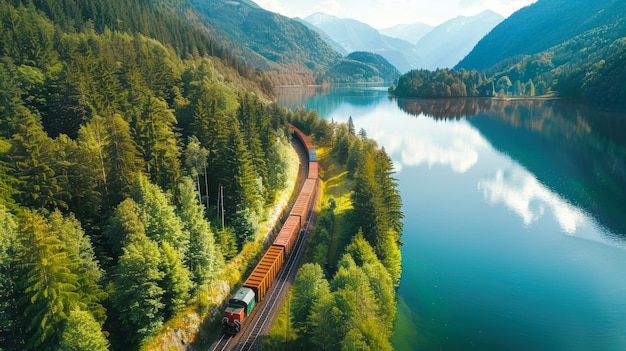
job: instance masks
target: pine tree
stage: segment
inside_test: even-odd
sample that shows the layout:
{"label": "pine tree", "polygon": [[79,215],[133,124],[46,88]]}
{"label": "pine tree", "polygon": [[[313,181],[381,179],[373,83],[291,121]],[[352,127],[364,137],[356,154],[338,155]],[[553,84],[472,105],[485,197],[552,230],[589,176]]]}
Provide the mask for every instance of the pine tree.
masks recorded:
{"label": "pine tree", "polygon": [[54,150],[53,141],[46,135],[41,126],[27,109],[19,108],[22,122],[12,140],[11,157],[15,165],[16,177],[19,181],[20,192],[18,196],[21,203],[37,208],[53,209],[58,208],[67,208],[67,203],[62,200],[66,197],[59,183],[59,179],[52,166],[53,156],[49,153]]}
{"label": "pine tree", "polygon": [[118,205],[112,215],[109,219],[104,231],[104,235],[106,239],[107,246],[113,259],[114,263],[117,262],[117,258],[123,254],[122,249],[137,237],[141,237],[146,235],[145,226],[141,219],[141,209],[134,200],[127,198]]}
{"label": "pine tree", "polygon": [[168,109],[166,101],[156,98],[150,96],[136,125],[136,140],[139,145],[143,159],[147,174],[151,176],[152,181],[164,189],[173,189],[178,182],[180,175],[180,154],[174,129],[177,122],[172,110]]}
{"label": "pine tree", "polygon": [[137,178],[131,190],[131,197],[137,204],[140,209],[139,217],[144,226],[147,237],[159,243],[163,242],[167,242],[178,251],[182,258],[185,256],[189,247],[189,233],[182,230],[183,226],[181,220],[176,214],[174,207],[165,194],[157,185],[152,184],[147,177],[140,175]]}
{"label": "pine tree", "polygon": [[114,293],[111,298],[114,306],[118,312],[121,325],[125,334],[126,347],[130,349],[136,348],[145,337],[162,325],[164,318],[164,311],[165,306],[162,300],[164,292],[160,284],[163,279],[164,273],[160,271],[161,257],[158,244],[144,236],[135,238],[123,248],[123,253],[114,271],[113,282]]}
{"label": "pine tree", "polygon": [[80,302],[80,296],[78,292],[79,278],[72,270],[73,263],[67,252],[63,243],[42,215],[30,212],[27,216],[21,229],[22,235],[22,251],[18,254],[19,266],[25,268],[18,283],[24,294],[20,303],[24,312],[25,329],[27,334],[27,347],[41,349],[51,348],[57,345],[64,321],[67,319],[71,310],[85,307]]}
{"label": "pine tree", "polygon": [[89,312],[79,310],[75,310],[70,312],[69,318],[66,322],[61,335],[58,350],[61,351],[104,351],[108,350],[110,345],[98,323]]}
{"label": "pine tree", "polygon": [[192,182],[190,178],[183,177],[182,181],[179,186],[179,190],[180,198],[178,208],[178,215],[180,216],[184,230],[189,233],[190,242],[189,249],[184,258],[185,264],[191,274],[192,280],[197,288],[213,280],[223,262],[221,254],[217,248],[214,236],[211,230],[209,222],[204,217],[204,208],[196,200]]}
{"label": "pine tree", "polygon": [[308,335],[307,326],[307,320],[315,305],[326,299],[330,292],[328,281],[325,278],[322,269],[318,264],[304,264],[300,269],[299,269],[294,282],[293,296],[291,308],[295,326],[296,328],[300,328],[304,335]]}
{"label": "pine tree", "polygon": [[7,141],[0,138],[0,205],[11,208],[16,206],[13,196],[18,193],[15,187],[17,184],[17,180],[12,175],[12,167],[10,162],[6,162],[11,158],[9,152],[12,145]]}
{"label": "pine tree", "polygon": [[131,137],[128,123],[118,114],[113,114],[111,117],[105,118],[103,123],[106,136],[103,148],[105,171],[107,176],[106,186],[108,190],[109,204],[114,206],[119,203],[130,190],[130,188],[140,171],[140,163],[137,157],[138,153],[134,142]]}
{"label": "pine tree", "polygon": [[101,303],[107,298],[107,294],[103,290],[100,285],[104,273],[96,260],[94,250],[89,239],[85,234],[80,224],[72,214],[64,216],[57,210],[50,214],[48,221],[50,224],[51,232],[61,240],[65,245],[65,252],[67,252],[68,258],[72,263],[71,268],[72,272],[78,277],[77,284],[77,291],[81,304],[97,321],[100,325],[104,324],[106,317],[106,311]]}
{"label": "pine tree", "polygon": [[[202,147],[197,137],[195,136],[189,136],[187,147],[184,152],[185,160],[185,164],[191,177],[196,180],[197,189],[199,202],[202,204],[200,175],[204,175],[205,179],[205,184],[209,184],[206,180],[208,176],[207,172],[208,158],[209,154],[208,150]],[[206,203],[208,208],[208,189],[206,189],[207,195]]]}
{"label": "pine tree", "polygon": [[183,266],[182,259],[179,254],[168,242],[165,241],[160,244],[161,260],[160,269],[163,273],[163,279],[161,282],[161,286],[164,292],[162,299],[164,305],[164,316],[165,320],[169,319],[177,312],[184,307],[190,297],[189,293],[192,287],[189,271]]}

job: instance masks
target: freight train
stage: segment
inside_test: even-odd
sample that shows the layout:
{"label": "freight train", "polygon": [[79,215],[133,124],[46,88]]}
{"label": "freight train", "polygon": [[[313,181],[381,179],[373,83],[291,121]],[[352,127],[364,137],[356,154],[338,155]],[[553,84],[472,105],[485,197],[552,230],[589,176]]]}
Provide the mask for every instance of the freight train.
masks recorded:
{"label": "freight train", "polygon": [[288,217],[273,243],[239,290],[230,298],[222,320],[222,329],[225,334],[237,334],[241,329],[242,325],[258,303],[260,303],[276,278],[281,268],[292,249],[301,231],[304,227],[317,193],[319,171],[317,155],[309,137],[296,127],[290,124],[290,128],[294,131],[294,135],[307,151],[308,161],[308,168],[307,177],[295,202]]}

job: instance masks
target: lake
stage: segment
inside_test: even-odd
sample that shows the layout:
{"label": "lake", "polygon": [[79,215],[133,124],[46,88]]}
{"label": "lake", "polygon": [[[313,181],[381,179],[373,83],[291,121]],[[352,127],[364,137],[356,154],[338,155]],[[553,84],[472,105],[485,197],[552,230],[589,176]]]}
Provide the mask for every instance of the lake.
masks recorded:
{"label": "lake", "polygon": [[317,110],[320,117],[346,123],[351,116],[357,131],[362,129],[382,146],[393,160],[403,202],[404,219],[402,280],[398,292],[398,315],[393,343],[398,350],[626,350],[626,114],[565,100],[502,101],[487,99],[419,100],[390,98],[384,87],[277,88],[277,100],[280,105],[291,108],[303,106]]}

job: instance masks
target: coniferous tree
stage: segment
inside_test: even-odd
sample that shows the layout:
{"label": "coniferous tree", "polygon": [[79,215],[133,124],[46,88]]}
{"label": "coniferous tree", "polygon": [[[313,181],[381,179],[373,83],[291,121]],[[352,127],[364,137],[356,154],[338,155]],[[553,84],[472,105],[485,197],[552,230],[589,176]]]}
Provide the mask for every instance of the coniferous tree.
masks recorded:
{"label": "coniferous tree", "polygon": [[59,342],[58,338],[62,330],[63,323],[69,316],[71,310],[85,307],[80,303],[79,284],[79,276],[72,271],[73,264],[62,242],[42,215],[30,211],[25,219],[21,229],[22,237],[21,245],[22,249],[18,255],[19,266],[24,268],[18,286],[24,292],[19,304],[24,312],[24,327],[27,335],[26,344],[28,348],[45,349],[54,348]]}
{"label": "coniferous tree", "polygon": [[15,165],[14,169],[18,180],[20,193],[17,195],[21,203],[37,208],[44,208],[48,209],[59,208],[67,208],[67,203],[62,200],[66,197],[59,183],[59,179],[52,166],[53,157],[49,154],[54,150],[53,141],[46,135],[41,126],[27,109],[19,108],[22,122],[12,140],[11,157]]}
{"label": "coniferous tree", "polygon": [[174,207],[163,191],[156,185],[152,184],[147,177],[140,175],[136,179],[131,192],[131,197],[137,204],[140,209],[139,217],[145,228],[146,235],[157,243],[168,242],[182,257],[187,253],[189,245],[189,233],[183,230],[183,226],[180,218],[176,215]]}
{"label": "coniferous tree", "polygon": [[398,187],[397,180],[393,178],[394,168],[393,163],[383,147],[383,148],[375,153],[375,175],[376,181],[380,187],[384,208],[392,230],[393,230],[397,233],[396,240],[399,241],[399,237],[403,227],[402,220],[404,216],[402,212],[402,202],[400,194],[396,187]]}
{"label": "coniferous tree", "polygon": [[305,264],[299,269],[294,282],[293,301],[291,308],[296,328],[300,328],[302,333],[306,336],[309,332],[307,329],[307,320],[315,305],[326,299],[330,292],[328,281],[325,278],[322,269],[318,264]]}
{"label": "coniferous tree", "polygon": [[72,262],[71,270],[78,278],[76,286],[82,308],[90,313],[99,324],[103,325],[106,319],[106,311],[101,303],[107,298],[107,294],[103,290],[100,285],[103,276],[103,272],[96,259],[93,247],[89,239],[85,234],[80,224],[73,215],[64,216],[57,210],[49,215],[48,221],[50,224],[51,234],[57,236],[65,245],[65,251],[68,255],[68,259]]}
{"label": "coniferous tree", "polygon": [[358,227],[362,229],[365,239],[375,248],[381,236],[386,235],[385,226],[389,224],[385,222],[382,200],[380,192],[380,187],[375,178],[374,161],[369,153],[364,155],[355,176],[354,190],[351,196],[355,215],[355,221]]}
{"label": "coniferous tree", "polygon": [[266,164],[266,155],[263,149],[261,138],[261,122],[268,119],[265,115],[265,111],[260,101],[256,96],[249,94],[244,94],[239,96],[239,107],[237,115],[242,133],[242,137],[248,151],[255,170],[264,182],[268,176]]}
{"label": "coniferous tree", "polygon": [[123,328],[119,331],[124,333],[124,346],[130,348],[136,348],[145,337],[162,325],[164,318],[164,310],[165,306],[162,300],[164,293],[161,283],[164,273],[158,268],[161,264],[161,256],[157,243],[144,236],[136,236],[130,243],[123,248],[123,253],[119,260],[118,265],[114,268],[113,283],[114,292],[111,297],[118,314],[119,322]]}
{"label": "coniferous tree", "polygon": [[[206,177],[208,177],[207,171],[208,159],[209,153],[207,149],[202,147],[197,137],[195,136],[189,136],[188,143],[184,152],[185,160],[185,164],[191,177],[195,179],[197,188],[198,202],[202,203],[202,197],[200,175],[204,175],[205,183],[205,187],[208,182]],[[208,189],[206,189],[207,197],[206,201],[208,206]]]}
{"label": "coniferous tree", "polygon": [[16,206],[13,196],[18,193],[15,188],[17,181],[12,174],[14,173],[10,162],[7,162],[10,158],[9,152],[11,148],[10,142],[0,138],[0,205],[2,205],[11,208]]}
{"label": "coniferous tree", "polygon": [[146,174],[150,175],[153,182],[164,189],[173,189],[177,183],[180,176],[180,151],[178,147],[174,127],[176,124],[176,118],[170,109],[168,109],[166,102],[158,98],[150,97],[146,103],[139,120],[136,122],[136,137],[143,159],[146,170]]}
{"label": "coniferous tree", "polygon": [[183,266],[182,257],[166,240],[160,244],[161,260],[160,269],[163,273],[163,279],[161,282],[161,286],[164,292],[162,299],[164,306],[164,316],[165,320],[169,319],[185,305],[189,299],[189,293],[192,287],[192,283],[190,279],[190,274],[186,267]]}
{"label": "coniferous tree", "polygon": [[184,176],[179,186],[179,190],[180,198],[178,208],[178,213],[180,217],[185,231],[189,233],[190,242],[188,251],[184,258],[185,265],[190,271],[192,280],[197,288],[207,283],[214,278],[223,263],[222,255],[217,248],[214,236],[211,230],[209,222],[204,217],[204,208],[196,199],[191,179]]}
{"label": "coniferous tree", "polygon": [[89,312],[79,310],[75,310],[70,312],[69,318],[65,323],[60,339],[58,350],[61,351],[105,351],[109,349],[110,344],[98,323]]}
{"label": "coniferous tree", "polygon": [[131,137],[128,123],[118,114],[113,114],[112,116],[105,118],[103,124],[106,135],[103,147],[103,151],[105,162],[106,186],[108,191],[109,205],[113,206],[119,203],[130,190],[132,184],[140,171],[140,163],[137,157],[138,153],[134,142]]}
{"label": "coniferous tree", "polygon": [[116,262],[118,257],[123,254],[122,249],[137,237],[146,235],[145,226],[141,219],[141,209],[134,200],[127,198],[118,205],[109,219],[107,225],[104,230],[104,235],[108,249],[112,259]]}

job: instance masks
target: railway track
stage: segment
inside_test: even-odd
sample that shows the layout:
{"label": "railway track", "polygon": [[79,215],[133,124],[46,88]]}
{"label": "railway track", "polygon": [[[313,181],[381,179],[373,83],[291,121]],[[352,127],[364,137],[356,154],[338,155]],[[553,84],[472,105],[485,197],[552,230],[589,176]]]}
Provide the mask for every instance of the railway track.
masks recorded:
{"label": "railway track", "polygon": [[[283,301],[295,277],[298,268],[301,264],[305,247],[309,236],[309,232],[316,220],[315,205],[309,208],[306,215],[307,221],[301,228],[290,255],[288,255],[273,284],[269,289],[265,297],[257,307],[252,312],[240,333],[235,335],[224,334],[208,349],[212,351],[235,350],[257,350],[261,348],[262,339],[268,332],[279,312]],[[296,188],[300,190],[297,196],[303,191],[303,186],[309,172],[310,151],[306,145],[295,145],[302,165],[299,170]],[[316,205],[319,193],[319,187],[315,186],[312,203]],[[290,211],[294,204],[295,195],[291,198],[286,214]],[[317,178],[317,166],[315,172]]]}

